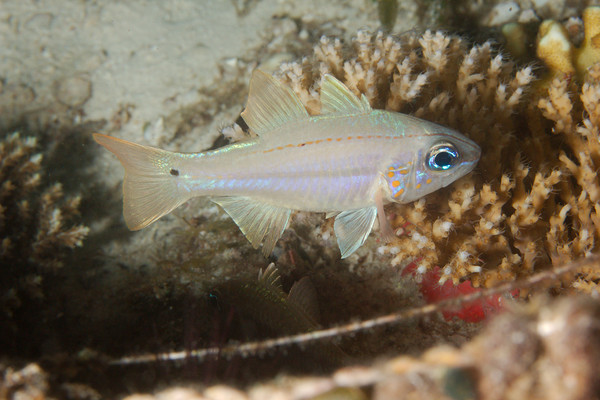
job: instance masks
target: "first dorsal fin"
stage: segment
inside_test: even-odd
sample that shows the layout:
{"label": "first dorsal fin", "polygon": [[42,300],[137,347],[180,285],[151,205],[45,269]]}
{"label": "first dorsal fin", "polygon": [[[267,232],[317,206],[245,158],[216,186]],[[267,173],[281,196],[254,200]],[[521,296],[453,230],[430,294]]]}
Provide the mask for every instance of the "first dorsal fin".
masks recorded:
{"label": "first dorsal fin", "polygon": [[309,115],[297,96],[289,87],[285,86],[270,75],[258,70],[254,70],[251,77],[248,100],[246,108],[241,114],[244,120],[253,132],[260,136],[273,130],[287,123],[308,117]]}
{"label": "first dorsal fin", "polygon": [[331,75],[327,74],[322,77],[320,100],[321,99],[321,114],[334,113],[338,113],[351,114],[368,112],[372,110],[369,103],[363,93],[360,99],[353,93],[341,82]]}
{"label": "first dorsal fin", "polygon": [[280,276],[277,268],[274,263],[270,263],[265,270],[259,270],[258,279],[259,282],[274,288],[281,290],[283,290],[280,280]]}

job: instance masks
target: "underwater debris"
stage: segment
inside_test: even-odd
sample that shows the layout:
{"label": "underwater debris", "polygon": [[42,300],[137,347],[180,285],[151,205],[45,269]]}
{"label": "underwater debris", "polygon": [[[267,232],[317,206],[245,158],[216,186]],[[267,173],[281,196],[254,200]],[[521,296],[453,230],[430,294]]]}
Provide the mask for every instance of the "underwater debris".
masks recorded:
{"label": "underwater debris", "polygon": [[[466,277],[476,286],[493,286],[495,282],[515,279],[532,273],[536,264],[558,264],[594,253],[600,234],[597,213],[600,208],[597,197],[600,185],[593,171],[598,170],[598,111],[594,101],[600,94],[600,75],[593,66],[585,83],[577,87],[580,92],[575,96],[566,91],[566,83],[556,80],[547,92],[539,93],[531,89],[535,78],[531,67],[518,68],[494,50],[489,42],[471,47],[459,37],[429,31],[422,35],[409,33],[398,38],[361,31],[350,47],[344,47],[339,40],[323,37],[311,56],[299,62],[283,64],[277,76],[292,87],[312,114],[319,113],[318,88],[323,74],[332,74],[343,82],[357,95],[364,94],[373,106],[415,115],[461,131],[482,147],[482,157],[474,172],[444,189],[409,204],[392,206],[398,238],[380,250],[395,255],[391,264],[402,266],[414,261],[420,273],[437,266],[442,269],[440,284],[449,279],[457,284]],[[576,279],[595,285],[597,274]]]}

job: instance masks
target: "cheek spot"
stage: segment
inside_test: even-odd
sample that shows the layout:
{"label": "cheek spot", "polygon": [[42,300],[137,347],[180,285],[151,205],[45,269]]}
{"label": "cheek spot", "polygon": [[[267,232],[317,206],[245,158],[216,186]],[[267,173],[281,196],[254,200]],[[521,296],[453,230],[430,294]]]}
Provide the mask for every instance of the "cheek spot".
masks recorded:
{"label": "cheek spot", "polygon": [[388,172],[388,174],[387,174],[389,178],[392,178],[396,175],[392,172]]}
{"label": "cheek spot", "polygon": [[392,186],[394,187],[398,187],[400,184],[401,183],[397,180],[396,180],[392,182]]}
{"label": "cheek spot", "polygon": [[432,182],[431,178],[428,178],[426,181],[427,184],[430,184]]}
{"label": "cheek spot", "polygon": [[421,185],[419,182],[416,186],[416,189],[420,189]]}

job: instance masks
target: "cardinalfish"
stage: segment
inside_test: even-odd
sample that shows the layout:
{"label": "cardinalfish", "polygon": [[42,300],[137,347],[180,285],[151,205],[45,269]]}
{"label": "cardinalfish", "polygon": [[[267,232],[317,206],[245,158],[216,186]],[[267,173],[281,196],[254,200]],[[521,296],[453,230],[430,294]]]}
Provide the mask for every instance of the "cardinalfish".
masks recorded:
{"label": "cardinalfish", "polygon": [[264,72],[255,69],[252,75],[247,105],[241,116],[256,136],[215,150],[198,153],[178,153],[141,145],[101,134],[94,134],[95,140],[117,156],[126,170],[123,185],[125,223],[132,231],[144,228],[193,197],[207,196],[225,210],[256,249],[262,244],[263,254],[269,255],[288,224],[292,210],[327,213],[327,217],[335,217],[334,228],[342,259],[348,257],[364,243],[377,219],[384,239],[389,240],[394,234],[384,214],[384,204],[390,202],[405,203],[413,201],[446,186],[471,171],[479,160],[480,150],[477,144],[452,129],[405,114],[371,108],[364,94],[359,98],[332,75],[323,75],[320,92],[321,114],[311,116],[292,90]]}
{"label": "cardinalfish", "polygon": [[293,284],[288,294],[284,292],[280,279],[280,275],[273,262],[264,270],[259,270],[258,279],[246,280],[233,280],[225,282],[211,292],[218,302],[232,306],[240,315],[256,322],[265,327],[272,333],[278,335],[288,335],[309,332],[319,329],[319,309],[316,290],[308,277],[304,277]]}
{"label": "cardinalfish", "polygon": [[[230,280],[220,285],[211,292],[218,304],[232,307],[241,322],[251,326],[255,324],[260,329],[264,329],[266,334],[271,334],[277,337],[312,332],[321,328],[319,324],[320,314],[316,289],[308,277],[304,277],[294,283],[287,294],[283,290],[279,273],[273,262],[264,271],[260,269],[257,280]],[[308,355],[315,357],[318,361],[332,364],[349,362],[350,358],[343,350],[333,343],[314,343]]]}

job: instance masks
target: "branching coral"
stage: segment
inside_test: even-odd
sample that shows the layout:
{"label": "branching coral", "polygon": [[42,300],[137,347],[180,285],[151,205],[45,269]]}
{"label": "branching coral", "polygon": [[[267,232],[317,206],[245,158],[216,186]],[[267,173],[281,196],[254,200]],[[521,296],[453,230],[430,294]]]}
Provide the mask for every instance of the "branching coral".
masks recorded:
{"label": "branching coral", "polygon": [[0,322],[2,342],[11,340],[11,336],[3,330],[15,329],[11,324],[16,310],[23,306],[24,298],[31,299],[42,298],[44,294],[41,286],[44,272],[50,272],[62,266],[65,255],[65,251],[81,245],[89,230],[85,225],[75,225],[71,222],[78,214],[80,196],[65,198],[60,183],[44,187],[41,168],[42,154],[37,152],[37,140],[33,137],[22,138],[18,133],[13,133],[0,141],[0,210],[0,273],[2,277],[0,287]]}
{"label": "branching coral", "polygon": [[44,267],[56,268],[62,266],[61,253],[62,249],[80,246],[89,229],[83,225],[65,226],[78,212],[80,196],[64,199],[61,183],[57,183],[41,191],[42,179],[40,173],[42,154],[36,152],[37,140],[32,137],[22,139],[18,133],[14,133],[0,143],[0,212],[0,236],[1,240],[0,257],[4,262],[21,262],[28,261]]}
{"label": "branching coral", "polygon": [[[395,266],[415,261],[421,273],[436,265],[442,266],[441,282],[451,279],[456,283],[467,276],[476,287],[531,274],[537,264],[558,263],[595,252],[595,243],[600,237],[598,218],[600,186],[595,174],[599,163],[597,98],[600,94],[599,74],[592,70],[577,99],[569,94],[565,82],[555,80],[546,94],[531,90],[534,77],[531,67],[517,68],[494,51],[490,42],[470,47],[463,39],[438,33],[407,34],[398,39],[391,36],[361,32],[348,49],[340,41],[323,38],[311,58],[281,66],[279,77],[297,92],[311,113],[319,113],[318,87],[323,73],[332,73],[357,94],[364,93],[372,106],[411,114],[455,128],[475,140],[482,148],[482,157],[475,172],[446,189],[408,205],[393,205],[398,238],[383,249],[395,255],[392,261]],[[578,288],[594,282],[598,278],[592,274],[582,276]]]}

